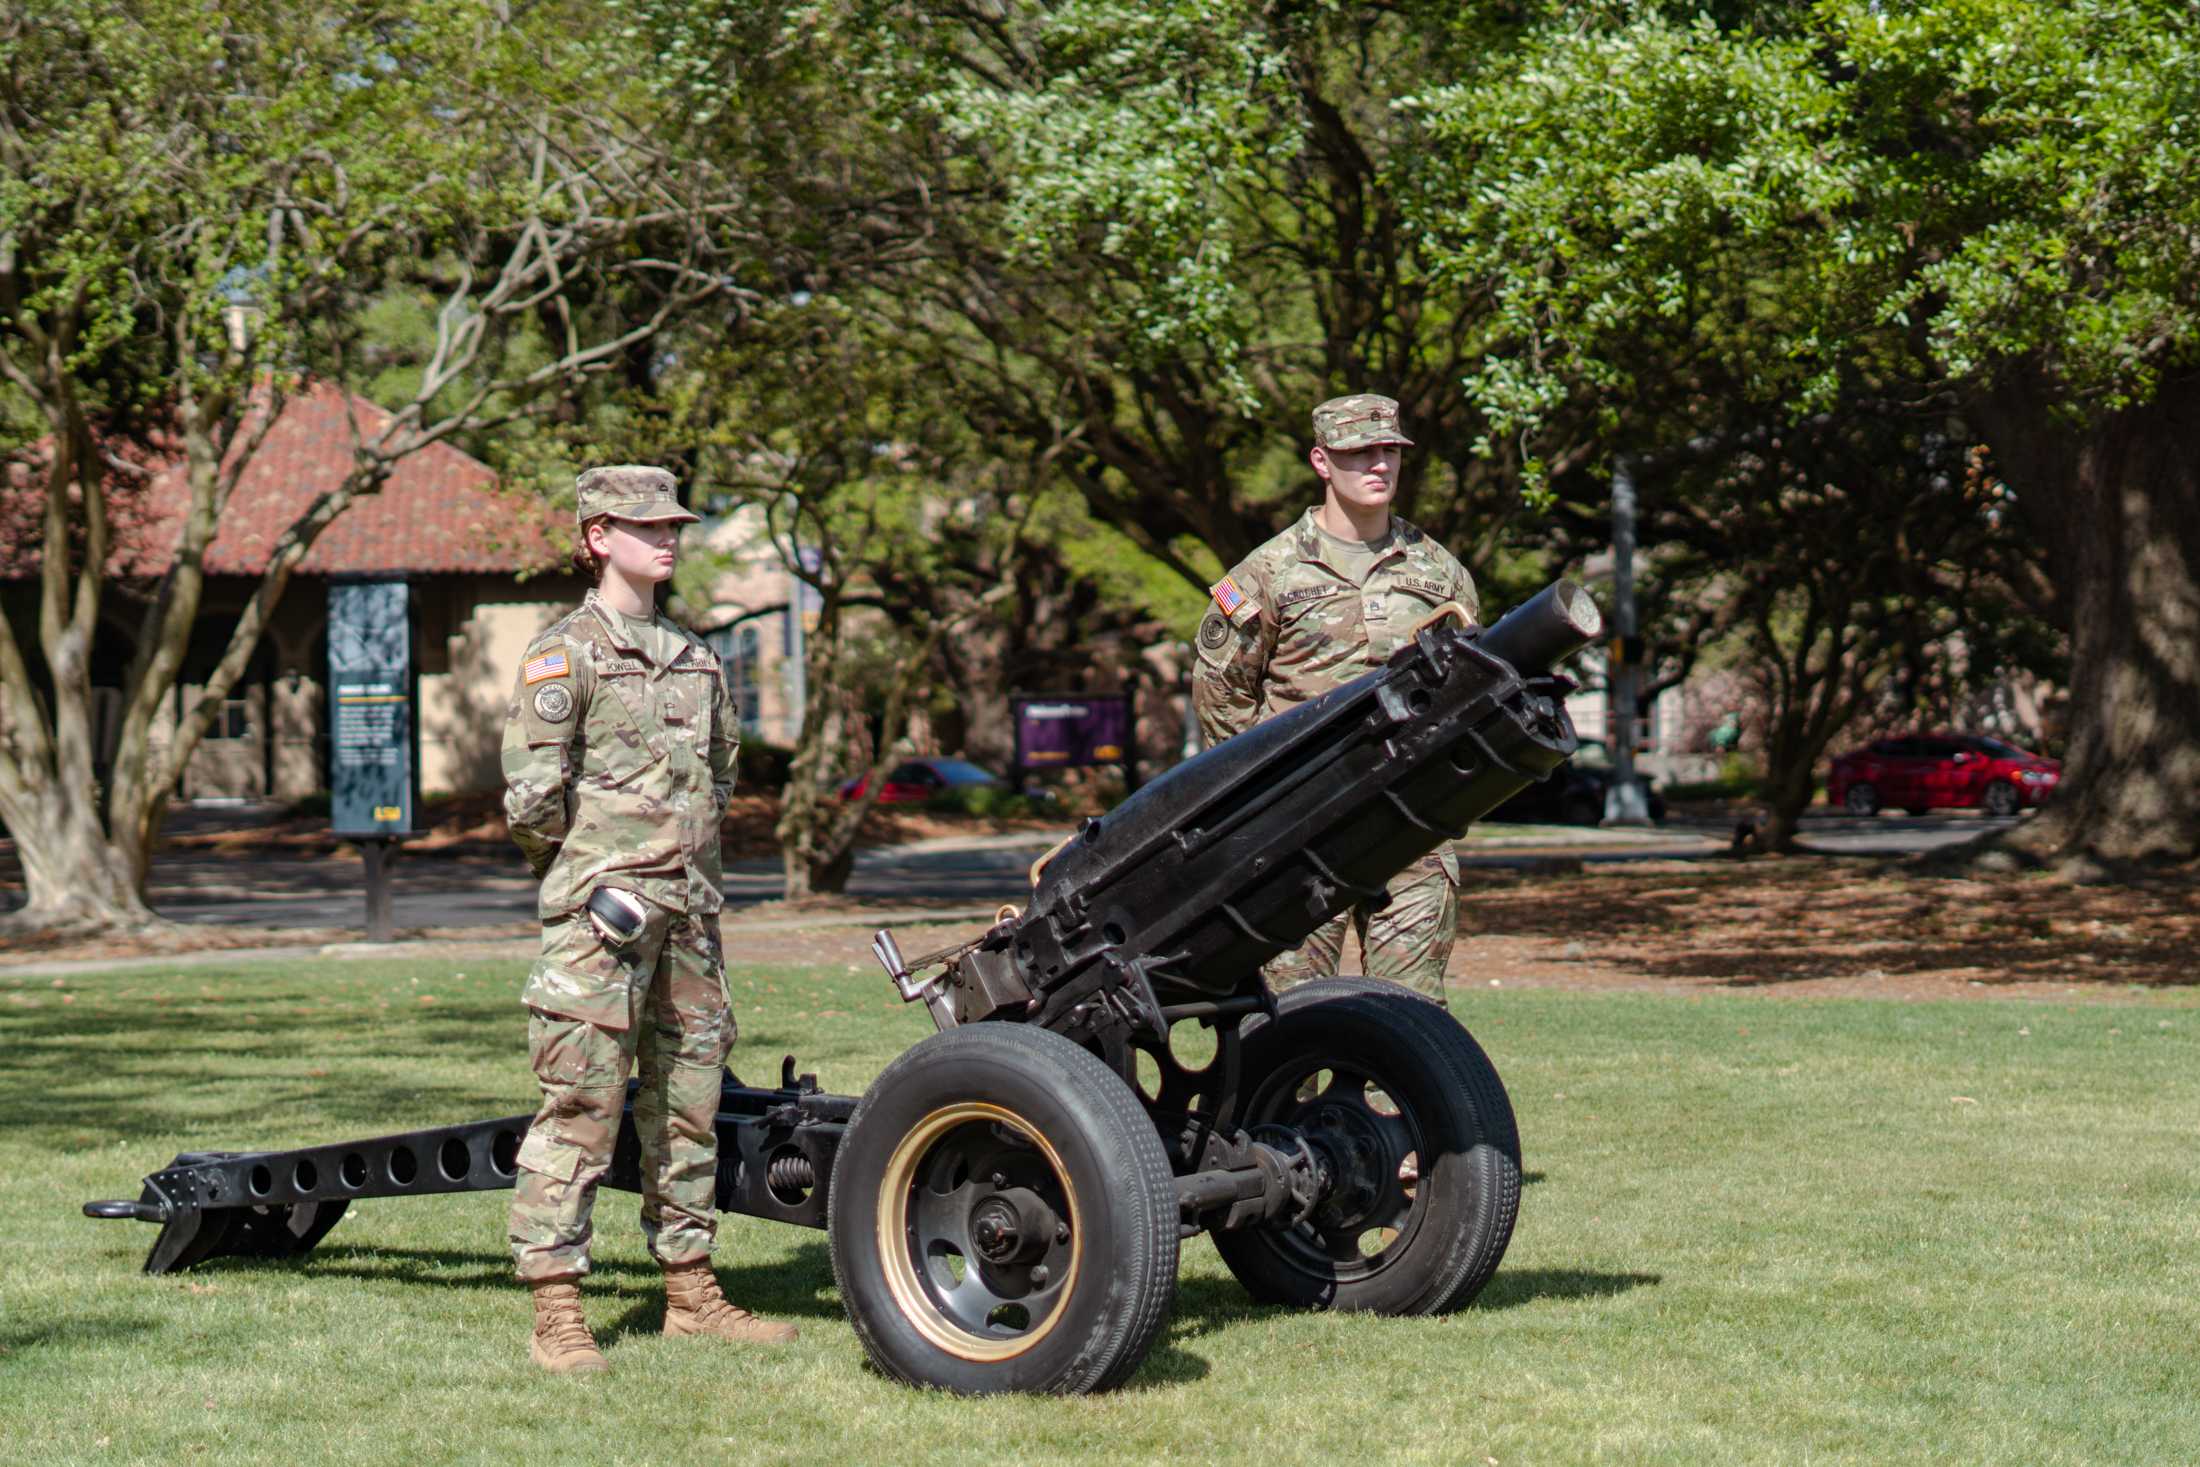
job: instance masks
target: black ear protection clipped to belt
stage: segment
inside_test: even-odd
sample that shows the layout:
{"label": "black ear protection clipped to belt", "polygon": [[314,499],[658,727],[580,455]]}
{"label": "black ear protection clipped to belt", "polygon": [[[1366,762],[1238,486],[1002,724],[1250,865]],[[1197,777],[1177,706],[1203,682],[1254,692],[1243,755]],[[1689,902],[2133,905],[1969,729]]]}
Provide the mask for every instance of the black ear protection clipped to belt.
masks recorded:
{"label": "black ear protection clipped to belt", "polygon": [[647,917],[647,909],[642,899],[629,892],[609,887],[598,887],[585,905],[591,922],[608,946],[621,949],[631,946],[643,932]]}

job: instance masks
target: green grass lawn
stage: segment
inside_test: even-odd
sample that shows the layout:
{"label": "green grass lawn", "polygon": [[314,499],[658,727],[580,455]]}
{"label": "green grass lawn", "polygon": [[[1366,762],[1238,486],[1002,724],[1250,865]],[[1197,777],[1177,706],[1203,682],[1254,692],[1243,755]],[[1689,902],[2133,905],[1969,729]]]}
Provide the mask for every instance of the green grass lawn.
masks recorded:
{"label": "green grass lawn", "polygon": [[[516,964],[326,963],[0,983],[0,1462],[586,1463],[1443,1462],[2193,1462],[2200,1452],[2200,1009],[2189,1004],[1914,1003],[1464,991],[1454,1003],[1504,1073],[1521,1121],[1528,1181],[1512,1251],[1476,1306],[1438,1321],[1319,1316],[1251,1308],[1204,1238],[1186,1246],[1174,1322],[1129,1388],[1106,1398],[961,1400],[897,1388],[871,1373],[840,1314],[822,1234],[733,1218],[718,1259],[733,1298],[803,1326],[801,1342],[777,1353],[658,1338],[660,1296],[625,1193],[603,1193],[590,1311],[615,1373],[586,1385],[544,1377],[526,1364],[527,1297],[507,1276],[502,1193],[361,1203],[301,1264],[221,1263],[160,1280],[137,1272],[154,1228],[80,1217],[84,1199],[125,1196],[177,1150],[298,1145],[530,1109]],[[733,975],[744,1034],[734,1064],[762,1083],[789,1049],[830,1088],[852,1091],[929,1027],[870,970],[750,968]]]}

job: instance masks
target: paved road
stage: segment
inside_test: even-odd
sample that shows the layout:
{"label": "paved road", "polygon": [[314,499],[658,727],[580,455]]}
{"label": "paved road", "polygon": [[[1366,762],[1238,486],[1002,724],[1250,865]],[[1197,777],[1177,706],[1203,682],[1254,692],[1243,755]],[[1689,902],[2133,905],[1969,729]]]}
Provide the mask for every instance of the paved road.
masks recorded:
{"label": "paved road", "polygon": [[[329,859],[238,858],[188,853],[156,860],[149,893],[156,911],[183,922],[305,928],[350,928],[363,923],[362,871],[354,862]],[[1021,897],[1030,863],[1057,837],[1042,835],[958,838],[862,851],[850,882],[849,895],[873,904],[944,903],[984,906]],[[401,929],[441,928],[520,929],[535,920],[535,885],[516,856],[470,855],[403,858],[393,866],[395,925]],[[1563,857],[1599,864],[1701,858],[1724,849],[1732,828],[1718,823],[1678,820],[1656,831],[1551,833],[1545,828],[1509,837],[1500,826],[1483,827],[1460,852],[1469,866],[1502,868]],[[1867,819],[1828,813],[1806,819],[1802,838],[1815,849],[1847,855],[1902,855],[1951,844],[2008,824],[1970,815],[1915,818],[1889,814]],[[781,871],[775,860],[730,866],[726,885],[730,912],[778,898]],[[0,892],[0,910],[20,903],[19,894]]]}
{"label": "paved road", "polygon": [[[156,912],[182,922],[311,928],[358,926],[363,922],[363,870],[346,860],[184,856],[156,861],[148,894]],[[1014,897],[1033,858],[1058,837],[1012,837],[998,843],[935,842],[861,852],[849,886],[849,895],[881,906],[907,901],[985,905]],[[510,927],[534,922],[536,886],[515,854],[508,859],[477,855],[404,857],[392,865],[393,924],[399,929]],[[728,910],[740,910],[781,896],[781,869],[777,861],[739,862],[726,871]]]}
{"label": "paved road", "polygon": [[[1996,819],[1967,811],[1917,817],[1884,814],[1861,818],[1841,813],[1808,813],[1803,819],[1798,838],[1810,850],[1837,855],[1892,857],[1911,855],[1966,842],[1992,831],[2010,828],[2023,818]],[[1679,817],[1653,831],[1628,832],[1639,837],[1637,844],[1586,847],[1565,852],[1588,862],[1614,862],[1701,857],[1709,852],[1727,850],[1734,828],[1730,821],[1694,820]],[[1516,855],[1509,859],[1503,849],[1485,854],[1470,842],[1464,856],[1471,864],[1504,865],[1521,859]]]}

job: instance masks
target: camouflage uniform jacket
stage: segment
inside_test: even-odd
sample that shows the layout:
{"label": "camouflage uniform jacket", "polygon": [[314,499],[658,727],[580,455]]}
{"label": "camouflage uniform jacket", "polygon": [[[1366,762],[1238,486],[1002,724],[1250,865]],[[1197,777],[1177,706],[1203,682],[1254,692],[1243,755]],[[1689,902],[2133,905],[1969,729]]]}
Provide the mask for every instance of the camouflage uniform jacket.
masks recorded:
{"label": "camouflage uniform jacket", "polygon": [[1470,575],[1444,547],[1402,519],[1392,517],[1390,543],[1359,584],[1325,559],[1325,543],[1311,509],[1295,524],[1254,551],[1213,588],[1214,602],[1199,627],[1192,696],[1203,736],[1213,745],[1287,708],[1297,706],[1383,665],[1430,613],[1447,602],[1456,602],[1479,621],[1479,601]]}
{"label": "camouflage uniform jacket", "polygon": [[698,916],[717,913],[723,906],[719,824],[735,784],[738,720],[716,657],[707,644],[658,616],[653,626],[661,663],[643,646],[631,645],[619,619],[592,592],[582,605],[536,638],[527,649],[503,737],[502,758],[510,832],[541,881],[539,909],[545,923],[577,911],[599,883],[629,889],[670,910]]}

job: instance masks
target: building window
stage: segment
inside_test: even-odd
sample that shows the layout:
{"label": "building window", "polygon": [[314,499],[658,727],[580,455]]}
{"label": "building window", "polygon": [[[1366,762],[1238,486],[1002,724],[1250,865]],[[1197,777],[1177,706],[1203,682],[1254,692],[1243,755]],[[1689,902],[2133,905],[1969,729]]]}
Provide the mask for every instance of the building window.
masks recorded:
{"label": "building window", "polygon": [[759,726],[761,713],[759,681],[760,638],[754,622],[748,622],[709,633],[707,639],[719,655],[726,684],[743,734],[756,735]]}
{"label": "building window", "polygon": [[225,699],[209,728],[206,738],[222,740],[241,740],[250,736],[250,711],[248,701],[243,699]]}

